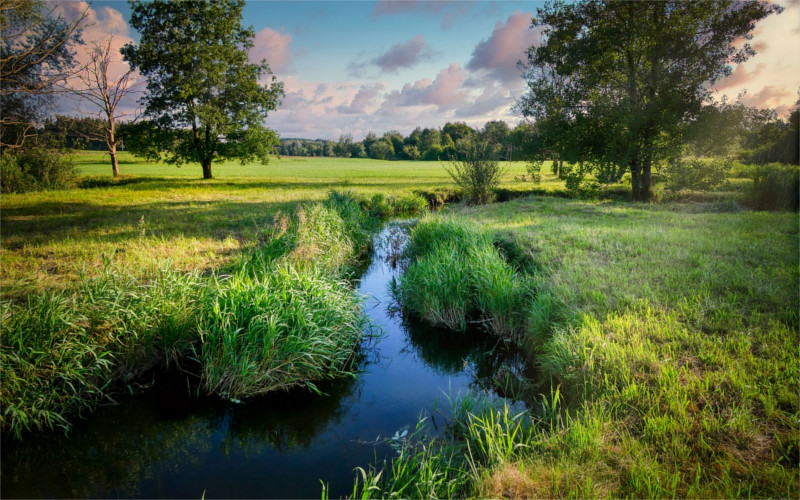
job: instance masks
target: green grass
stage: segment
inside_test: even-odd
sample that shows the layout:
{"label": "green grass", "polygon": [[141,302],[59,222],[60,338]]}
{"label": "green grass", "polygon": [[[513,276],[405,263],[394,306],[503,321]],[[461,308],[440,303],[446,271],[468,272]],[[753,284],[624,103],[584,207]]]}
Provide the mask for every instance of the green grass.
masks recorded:
{"label": "green grass", "polygon": [[[476,472],[469,472],[469,495],[531,497],[798,497],[800,449],[798,383],[800,376],[798,349],[798,229],[796,213],[747,212],[735,204],[693,203],[645,205],[620,202],[564,200],[536,197],[483,207],[458,208],[449,215],[464,224],[478,224],[493,235],[502,255],[520,272],[534,274],[537,291],[528,310],[526,338],[531,358],[540,368],[532,389],[544,395],[533,411],[542,417],[523,453],[491,463]],[[429,238],[421,238],[417,248],[426,248]]]}
{"label": "green grass", "polygon": [[[319,158],[272,160],[268,165],[228,163],[214,166],[215,180],[202,180],[199,166],[185,165],[179,168],[171,165],[148,164],[127,154],[120,155],[122,178],[112,181],[109,166],[101,153],[81,153],[76,155],[76,164],[82,175],[82,184],[88,188],[3,195],[0,199],[0,223],[2,227],[2,245],[0,249],[0,277],[3,297],[19,298],[32,291],[59,290],[78,282],[82,273],[91,277],[98,276],[102,268],[102,255],[114,254],[114,261],[137,276],[146,277],[161,261],[170,260],[174,270],[208,272],[225,266],[260,245],[271,232],[277,213],[290,213],[299,204],[324,200],[330,190],[348,190],[369,201],[369,209],[379,215],[387,210],[387,204],[391,198],[391,211],[411,213],[417,209],[418,199],[408,197],[415,191],[452,190],[451,181],[438,162],[395,162],[351,159]],[[516,189],[534,188],[532,184],[515,182],[512,176],[524,173],[524,163],[509,164],[509,173],[504,186]]]}
{"label": "green grass", "polygon": [[375,221],[352,199],[334,192],[326,202],[299,206],[293,215],[282,215],[265,242],[219,273],[182,272],[160,266],[145,279],[129,274],[106,257],[101,275],[83,279],[72,288],[59,291],[27,294],[25,302],[1,301],[3,317],[0,357],[3,380],[1,396],[3,431],[19,438],[28,431],[70,427],[71,419],[88,411],[150,368],[174,364],[196,368],[206,393],[233,398],[242,398],[301,385],[316,391],[314,382],[352,374],[353,362],[368,325],[356,293],[345,279],[364,260]]}
{"label": "green grass", "polygon": [[469,324],[479,324],[498,336],[520,340],[525,326],[525,314],[533,295],[533,282],[527,275],[516,273],[494,246],[491,234],[477,226],[458,219],[433,216],[423,219],[412,229],[409,250],[412,261],[394,288],[395,296],[407,311],[436,326],[441,326],[463,332]]}

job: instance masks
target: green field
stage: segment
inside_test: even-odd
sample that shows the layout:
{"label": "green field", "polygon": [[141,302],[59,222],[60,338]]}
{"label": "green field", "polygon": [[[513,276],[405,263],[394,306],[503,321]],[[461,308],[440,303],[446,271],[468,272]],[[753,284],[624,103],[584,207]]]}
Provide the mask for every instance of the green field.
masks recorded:
{"label": "green field", "polygon": [[[366,194],[381,193],[389,194],[450,187],[451,183],[441,164],[434,162],[404,162],[327,158],[272,160],[268,165],[231,163],[214,165],[215,180],[202,180],[199,166],[148,164],[127,154],[120,154],[121,178],[115,183],[110,181],[110,167],[105,156],[99,153],[82,153],[75,156],[77,169],[91,188],[4,195],[2,201],[3,246],[0,256],[4,297],[17,296],[30,291],[64,287],[76,281],[80,275],[95,276],[101,267],[102,255],[114,253],[114,261],[138,275],[148,272],[155,264],[168,259],[179,270],[208,270],[220,267],[244,250],[257,244],[259,235],[271,222],[276,213],[292,210],[297,204],[322,200],[331,189],[347,189]],[[526,174],[524,163],[509,163],[503,187],[523,189],[534,185],[513,181],[514,177]]]}
{"label": "green field", "polygon": [[[522,384],[536,415],[527,431],[506,440],[505,452],[479,453],[456,469],[458,495],[529,497],[798,497],[800,359],[798,355],[798,214],[750,211],[733,198],[707,197],[715,201],[635,204],[619,200],[566,199],[533,193],[563,192],[563,183],[546,171],[541,186],[519,178],[526,173],[524,163],[512,163],[500,187],[525,197],[481,207],[453,204],[423,221],[417,239],[445,217],[479,235],[475,245],[441,250],[440,255],[464,256],[476,296],[462,299],[479,311],[494,333],[513,337],[525,349],[536,374]],[[110,334],[153,322],[170,331],[183,331],[175,321],[200,321],[200,330],[225,336],[224,321],[206,323],[212,301],[192,296],[191,290],[208,286],[215,300],[229,300],[232,304],[256,301],[281,309],[258,291],[259,279],[285,265],[302,270],[288,285],[329,302],[326,295],[313,295],[316,262],[322,255],[336,280],[362,250],[353,243],[337,258],[338,241],[365,238],[349,205],[328,197],[331,190],[351,190],[364,201],[379,193],[391,196],[453,187],[441,163],[288,157],[262,165],[215,164],[213,180],[200,180],[200,167],[147,164],[123,154],[120,180],[111,181],[102,155],[85,153],[75,157],[84,188],[2,196],[1,262],[5,321],[12,307],[40,307],[56,316],[27,320],[57,325],[59,309],[78,315],[82,298],[52,305],[41,292],[91,294],[90,309],[112,301],[104,287],[114,282],[127,308],[105,323],[90,315],[60,328],[76,328],[100,349],[115,341]],[[506,422],[471,436],[486,414],[465,416],[469,446],[496,445],[510,429]],[[239,387],[248,380],[230,380],[223,340],[209,347],[209,381]],[[237,265],[243,281],[206,285],[211,271]],[[320,319],[335,324],[352,309],[347,297],[336,297],[336,316],[320,305]],[[154,283],[142,300],[135,286],[107,280],[109,265],[135,282]],[[153,353],[134,350],[135,341],[123,338],[115,355],[134,361]],[[438,285],[436,269],[416,270],[420,281],[401,293]],[[50,361],[43,361],[25,376],[50,377]],[[15,332],[36,357],[40,341]],[[498,272],[481,276],[469,270],[477,261]],[[176,337],[168,347],[173,354],[194,340]],[[410,245],[436,253],[435,242],[449,240],[427,236],[433,242]],[[440,449],[464,456],[463,441]],[[385,495],[398,488],[385,475],[381,486]],[[412,472],[432,456],[415,455]],[[148,349],[166,349],[154,333]],[[499,311],[513,311],[514,322],[505,322]],[[186,300],[186,309],[170,310],[178,300]],[[241,258],[261,254],[256,266]],[[297,215],[299,205],[321,203]],[[420,299],[417,314],[424,317],[426,304]],[[453,493],[433,487],[426,495]],[[8,385],[4,386],[3,403],[7,409]],[[506,285],[492,278],[507,275]]]}

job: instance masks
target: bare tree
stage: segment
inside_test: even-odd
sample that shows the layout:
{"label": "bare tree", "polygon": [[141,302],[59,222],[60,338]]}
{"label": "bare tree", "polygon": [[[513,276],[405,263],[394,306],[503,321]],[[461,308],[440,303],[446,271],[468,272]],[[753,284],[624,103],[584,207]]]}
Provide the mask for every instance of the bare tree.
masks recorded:
{"label": "bare tree", "polygon": [[119,52],[111,48],[113,37],[109,37],[104,42],[92,44],[91,59],[83,71],[77,74],[79,85],[75,91],[82,98],[98,108],[97,114],[104,122],[104,127],[94,133],[84,134],[88,140],[102,140],[107,145],[112,167],[112,175],[116,178],[119,174],[117,154],[117,146],[120,141],[116,131],[116,123],[118,119],[124,116],[117,113],[117,109],[120,103],[132,90],[132,71],[129,69],[116,79],[110,75],[110,69],[113,64],[119,61],[114,58],[114,54]]}
{"label": "bare tree", "polygon": [[0,106],[2,113],[0,120],[0,144],[3,148],[16,149],[23,147],[25,140],[31,136],[30,131],[43,112],[53,101],[54,95],[63,90],[62,83],[78,71],[72,47],[80,43],[81,31],[88,14],[89,6],[85,8],[75,21],[70,21],[55,13],[55,8],[49,8],[44,0],[0,0]]}

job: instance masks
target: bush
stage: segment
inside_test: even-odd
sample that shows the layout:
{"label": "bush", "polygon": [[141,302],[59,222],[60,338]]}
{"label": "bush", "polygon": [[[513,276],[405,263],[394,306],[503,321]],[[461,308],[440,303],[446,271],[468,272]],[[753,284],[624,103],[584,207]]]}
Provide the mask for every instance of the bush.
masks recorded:
{"label": "bush", "polygon": [[716,158],[709,160],[705,160],[697,158],[688,160],[681,158],[670,161],[663,171],[666,182],[666,188],[672,191],[688,190],[709,191],[726,184],[733,165],[733,160]]}
{"label": "bush", "polygon": [[800,166],[772,163],[764,165],[756,165],[749,168],[747,172],[748,176],[753,179],[753,185],[746,201],[750,207],[760,210],[790,210],[797,211],[800,203]]}
{"label": "bush", "polygon": [[495,190],[499,184],[501,177],[505,172],[497,160],[493,158],[487,145],[472,143],[464,149],[464,159],[450,162],[445,168],[448,173],[459,187],[464,191],[465,196],[469,201],[480,204],[491,203],[495,198]]}
{"label": "bush", "polygon": [[35,190],[52,189],[64,189],[74,187],[76,183],[76,176],[74,164],[71,158],[67,155],[42,149],[32,149],[13,153],[4,152],[0,160],[0,185],[3,193],[23,192]]}

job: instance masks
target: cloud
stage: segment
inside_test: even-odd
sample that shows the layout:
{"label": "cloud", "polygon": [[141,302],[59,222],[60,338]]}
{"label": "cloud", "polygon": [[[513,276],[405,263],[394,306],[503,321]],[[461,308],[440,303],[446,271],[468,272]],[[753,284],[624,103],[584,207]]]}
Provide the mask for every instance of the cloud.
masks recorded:
{"label": "cloud", "polygon": [[449,67],[441,70],[433,80],[427,78],[417,81],[412,84],[405,84],[400,91],[393,91],[387,97],[387,101],[390,107],[399,107],[430,105],[436,106],[441,110],[450,109],[464,102],[467,97],[466,91],[461,88],[466,78],[466,74],[457,63],[452,63]]}
{"label": "cloud", "polygon": [[336,108],[339,113],[346,114],[361,114],[366,113],[367,107],[371,105],[385,86],[383,83],[379,82],[371,85],[363,85],[351,102],[347,105],[340,105]]}
{"label": "cloud", "polygon": [[389,72],[396,72],[398,69],[411,67],[422,61],[431,59],[434,53],[421,34],[409,40],[396,44],[383,54],[374,59],[373,62],[384,71]]}
{"label": "cloud", "polygon": [[259,62],[264,58],[270,66],[270,69],[276,74],[284,74],[289,71],[291,50],[290,46],[293,39],[292,34],[277,31],[267,26],[256,33],[254,41],[254,46],[250,49],[249,56],[252,61]]}
{"label": "cloud", "polygon": [[532,30],[529,28],[532,14],[517,11],[509,17],[505,23],[498,22],[489,38],[481,41],[474,49],[470,60],[466,66],[467,69],[475,71],[483,70],[501,83],[522,85],[520,72],[517,67],[517,62],[524,57],[526,49],[541,39],[541,29]]}
{"label": "cloud", "polygon": [[713,88],[719,91],[718,99],[723,93],[733,97],[747,90],[743,102],[748,105],[760,107],[771,107],[781,116],[785,116],[795,103],[798,89],[800,85],[800,59],[791,55],[791,47],[800,46],[800,33],[797,21],[800,16],[800,2],[795,0],[790,2],[780,2],[786,9],[781,13],[770,16],[759,22],[749,43],[758,53],[750,59],[735,66],[731,75],[719,81]]}
{"label": "cloud", "polygon": [[[70,22],[76,21],[85,13],[83,32],[84,45],[75,47],[76,58],[79,65],[84,66],[90,62],[95,45],[104,46],[110,39],[111,51],[110,55],[111,61],[108,70],[108,77],[113,83],[130,70],[128,63],[124,62],[119,51],[123,46],[134,41],[130,35],[130,27],[120,11],[107,6],[98,9],[92,8],[90,4],[84,1],[60,1],[50,3],[55,13]],[[117,116],[133,116],[137,108],[135,101],[144,85],[144,79],[135,72],[130,78],[130,91],[117,108]],[[73,97],[66,97],[58,102],[58,112],[72,114],[92,114],[97,111],[92,104]],[[75,78],[71,78],[66,84],[74,89],[82,88],[82,84]]]}
{"label": "cloud", "polygon": [[778,115],[786,114],[791,106],[791,102],[795,95],[790,91],[782,87],[770,86],[763,87],[760,91],[753,94],[745,93],[741,100],[745,105],[758,108],[770,108],[775,109]]}
{"label": "cloud", "polygon": [[458,118],[481,116],[487,121],[493,119],[496,111],[502,109],[500,115],[504,116],[509,114],[512,101],[507,89],[497,86],[485,86],[481,94],[465,105],[456,109],[455,114]]}
{"label": "cloud", "polygon": [[737,65],[737,66],[730,75],[719,80],[714,86],[715,89],[720,90],[733,87],[738,87],[744,85],[759,75],[766,67],[766,63],[759,63],[753,71],[747,71],[744,65]]}

